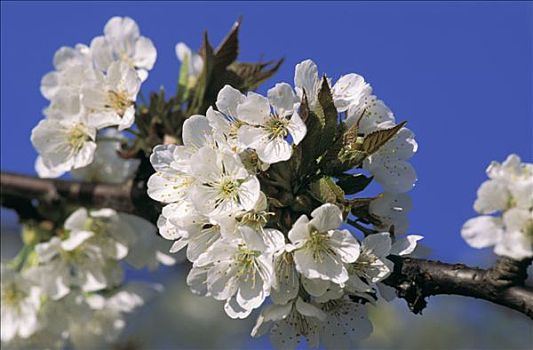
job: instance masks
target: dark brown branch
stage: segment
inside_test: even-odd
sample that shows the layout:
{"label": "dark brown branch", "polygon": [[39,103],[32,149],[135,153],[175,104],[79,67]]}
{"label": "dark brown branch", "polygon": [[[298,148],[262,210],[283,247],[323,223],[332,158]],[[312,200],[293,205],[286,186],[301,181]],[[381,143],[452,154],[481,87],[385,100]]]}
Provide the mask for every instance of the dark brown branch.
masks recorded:
{"label": "dark brown branch", "polygon": [[[395,264],[394,271],[384,282],[388,285],[394,287],[400,297],[405,299],[413,312],[419,313],[427,306],[426,297],[445,294],[459,295],[481,299],[516,310],[533,319],[533,288],[525,286],[526,270],[532,260],[526,260],[519,262],[501,257],[491,269],[472,268],[461,264],[452,265],[436,261],[390,256]],[[146,195],[146,183],[142,180],[131,181],[122,185],[102,184],[60,180],[40,179],[34,177],[2,172],[0,181],[2,196],[16,197],[26,200],[35,199],[49,203],[73,203],[94,208],[102,208],[106,207],[142,216],[154,223],[160,206]]]}
{"label": "dark brown branch", "polygon": [[114,184],[95,183],[52,179],[43,179],[25,175],[2,172],[0,178],[0,185],[2,198],[10,198],[17,197],[22,199],[43,201],[48,204],[70,203],[93,208],[112,208],[118,211],[135,214],[154,220],[154,210],[146,210],[146,207],[157,205],[146,194],[145,183],[140,181],[136,182],[130,181],[120,185]]}
{"label": "dark brown branch", "polygon": [[[411,310],[415,313],[420,313],[427,305],[426,298],[435,295],[458,295],[486,300],[518,311],[533,319],[533,288],[524,286],[525,276],[510,283],[508,273],[502,267],[501,260],[490,269],[473,268],[462,264],[449,264],[436,261],[393,256],[388,257],[395,262],[394,271],[384,282],[388,285],[396,289],[398,296],[406,300]],[[518,264],[526,264],[527,262],[518,262]]]}

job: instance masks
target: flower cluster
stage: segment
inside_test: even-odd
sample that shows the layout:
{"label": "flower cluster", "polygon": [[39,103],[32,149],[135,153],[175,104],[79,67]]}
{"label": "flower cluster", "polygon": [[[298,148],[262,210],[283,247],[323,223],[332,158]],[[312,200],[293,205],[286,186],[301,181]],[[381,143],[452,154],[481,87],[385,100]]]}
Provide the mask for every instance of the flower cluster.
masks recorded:
{"label": "flower cluster", "polygon": [[57,177],[68,171],[84,167],[92,163],[97,146],[99,130],[110,127],[116,127],[120,130],[128,129],[134,122],[135,112],[135,103],[142,83],[147,77],[156,60],[156,50],[149,38],[141,36],[137,25],[131,18],[112,17],[104,27],[104,36],[95,37],[89,46],[78,44],[74,47],[63,47],[57,51],[54,57],[54,71],[45,75],[41,82],[41,93],[51,102],[44,112],[46,116],[32,131],[31,141],[39,154],[35,168],[41,177]]}
{"label": "flower cluster", "polygon": [[[43,217],[40,222],[31,220],[23,225],[24,247],[14,260],[2,266],[1,299],[1,335],[2,345],[17,348],[63,348],[67,343],[79,348],[97,348],[114,341],[125,326],[125,315],[137,308],[155,291],[151,285],[124,284],[124,262],[136,269],[156,269],[160,264],[173,265],[177,259],[167,254],[169,243],[157,236],[157,228],[145,219],[110,209],[63,208],[59,206],[51,209],[41,208]],[[120,184],[132,179],[138,171],[140,159],[123,159],[118,153],[129,140],[120,131],[131,127],[135,118],[135,101],[141,84],[146,78],[156,59],[156,51],[150,40],[140,35],[138,25],[130,18],[113,17],[109,20],[104,29],[104,36],[93,38],[90,47],[80,44],[73,48],[63,47],[56,52],[54,59],[55,71],[44,75],[41,84],[41,92],[51,102],[44,112],[47,117],[32,130],[32,141],[39,154],[35,167],[41,177],[56,177],[70,171],[73,177],[84,181]]]}
{"label": "flower cluster", "polygon": [[[309,137],[306,110],[324,114],[321,104],[324,95],[315,63],[308,60],[297,65],[293,87],[286,83],[279,83],[269,90],[266,97],[254,92],[243,93],[227,84],[219,91],[215,105],[209,108],[205,115],[193,115],[184,121],[181,139],[183,144],[164,144],[155,147],[150,159],[155,172],[148,181],[148,196],[165,205],[157,223],[161,236],[174,242],[170,251],[175,253],[185,248],[187,257],[193,264],[186,280],[192,291],[224,302],[224,310],[231,318],[246,318],[269,298],[272,303],[262,309],[252,335],[259,336],[269,331],[274,344],[280,348],[294,348],[303,336],[312,345],[322,343],[329,348],[349,348],[356,341],[370,334],[372,326],[367,317],[366,302],[375,302],[377,293],[388,288],[381,283],[393,271],[393,264],[387,256],[412,254],[421,236],[395,236],[407,230],[407,213],[412,205],[406,193],[414,184],[415,176],[411,166],[405,161],[417,150],[413,134],[404,127],[377,151],[364,157],[364,168],[370,171],[386,189],[385,193],[366,203],[367,213],[375,229],[360,241],[345,226],[350,209],[347,200],[322,201],[293,192],[291,183],[285,185],[289,163],[302,154],[299,146]],[[340,78],[333,86],[327,81],[337,123],[337,114],[341,115],[340,129],[358,125],[360,139],[379,130],[386,130],[396,126],[393,115],[384,104],[371,95],[371,88],[360,75],[350,74]],[[285,201],[296,196],[300,201]],[[322,178],[325,184],[337,185]]]}
{"label": "flower cluster", "polygon": [[[121,184],[135,177],[136,190],[146,184],[148,196],[162,204],[162,208],[148,202],[149,209],[161,210],[156,227],[142,218],[108,209],[74,208],[67,206],[53,210],[37,202],[38,218],[25,224],[25,246],[18,256],[3,268],[2,287],[2,342],[9,345],[62,347],[67,341],[79,348],[97,347],[95,340],[112,342],[124,326],[124,316],[142,303],[148,294],[147,289],[123,284],[123,262],[140,269],[173,264],[176,259],[166,253],[183,251],[192,266],[186,281],[193,292],[222,301],[228,317],[245,318],[255,311],[259,315],[252,336],[269,333],[276,347],[292,349],[305,338],[312,347],[321,344],[329,348],[349,348],[373,331],[366,308],[380,297],[388,301],[395,296],[384,280],[394,271],[391,256],[412,254],[422,236],[408,235],[408,213],[412,205],[408,193],[417,179],[409,160],[418,149],[412,132],[396,120],[390,109],[372,93],[372,89],[362,76],[353,73],[342,76],[336,81],[319,76],[317,64],[308,59],[296,65],[293,85],[283,82],[274,85],[265,96],[252,91],[277,70],[280,64],[237,62],[239,22],[215,51],[206,37],[198,54],[181,42],[174,47],[181,66],[177,93],[167,101],[163,90],[150,95],[150,102],[136,105],[137,95],[157,57],[152,41],[141,36],[137,24],[130,18],[112,17],[105,26],[103,36],[94,37],[89,46],[80,44],[58,50],[54,58],[55,70],[42,78],[41,92],[50,102],[43,119],[33,130],[31,140],[39,154],[35,167],[40,177],[58,177],[67,172],[84,181]],[[357,197],[375,179],[385,192],[373,197]],[[363,234],[357,237],[349,228],[355,228]],[[123,130],[135,136],[124,137]],[[148,156],[154,171],[147,164]]]}
{"label": "flower cluster", "polygon": [[[135,268],[155,268],[160,264],[172,265],[176,260],[164,252],[168,246],[156,236],[154,226],[141,218],[107,209],[92,211],[80,208],[67,218],[62,228],[53,233],[51,229],[26,227],[24,234],[27,245],[10,265],[2,265],[2,319],[2,341],[11,345],[39,343],[46,339],[59,347],[68,340],[77,345],[80,336],[87,345],[103,336],[114,340],[124,326],[124,315],[142,304],[149,286],[124,287],[122,260]],[[59,326],[56,319],[61,312],[71,316],[65,327]],[[85,334],[88,321],[93,328]],[[42,241],[37,237],[50,236],[52,238]]]}
{"label": "flower cluster", "polygon": [[533,257],[533,163],[522,163],[517,155],[511,153],[503,163],[493,162],[489,165],[486,171],[489,179],[482,184],[478,190],[474,208],[481,215],[466,222],[462,229],[462,236],[471,247],[478,248],[494,246],[494,252],[498,255],[505,256],[518,260]]}

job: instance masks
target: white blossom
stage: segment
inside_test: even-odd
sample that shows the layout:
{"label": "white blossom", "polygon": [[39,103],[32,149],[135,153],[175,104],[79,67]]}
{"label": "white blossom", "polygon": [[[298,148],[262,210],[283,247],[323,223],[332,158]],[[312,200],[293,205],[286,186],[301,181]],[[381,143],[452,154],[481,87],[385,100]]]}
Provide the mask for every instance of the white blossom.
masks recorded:
{"label": "white blossom", "polygon": [[175,253],[187,247],[186,255],[188,260],[192,262],[196,261],[201,254],[205,252],[217,241],[221,238],[221,228],[218,222],[197,212],[191,202],[187,201],[180,201],[182,202],[170,204],[164,207],[158,221],[159,232],[164,239],[175,241],[170,249],[170,253]]}
{"label": "white blossom", "polygon": [[468,220],[464,225],[461,232],[463,238],[474,248],[482,248],[493,246],[495,254],[506,256],[518,260],[533,257],[533,165],[521,162],[520,158],[512,153],[502,164],[493,161],[487,169],[488,180],[481,185],[478,191],[478,195],[473,208],[481,214],[494,214],[492,215],[482,215]]}
{"label": "white blossom", "polygon": [[180,61],[183,65],[187,60],[188,64],[187,70],[188,76],[188,82],[189,86],[193,86],[198,78],[203,69],[204,65],[203,59],[200,55],[192,51],[184,42],[179,42],[175,47],[176,56]]}
{"label": "white blossom", "polygon": [[[274,252],[278,247],[270,247],[260,250],[242,239],[228,239],[224,238],[214,243],[211,248],[197,259],[190,274],[195,275],[205,269],[206,273],[202,275],[207,285],[206,293],[216,299],[226,301],[225,310],[228,315],[233,318],[246,318],[252,310],[260,306],[269,294],[272,281],[272,261]],[[284,241],[281,233],[276,231],[272,233],[279,236],[273,241]]]}
{"label": "white blossom", "polygon": [[138,26],[134,20],[128,17],[112,17],[106,24],[104,28],[104,36],[99,36],[93,39],[91,43],[91,49],[95,66],[103,72],[107,71],[113,62],[123,62],[132,68],[136,70],[139,77],[142,81],[146,80],[148,73],[153,67],[157,57],[157,52],[151,40],[140,35],[140,31]]}
{"label": "white blossom", "polygon": [[[366,158],[363,163],[363,168],[371,172],[377,182],[383,187],[386,192],[397,193],[403,193],[412,189],[416,181],[416,173],[412,165],[408,161],[414,154],[417,150],[418,146],[414,138],[414,134],[408,129],[404,127],[399,130],[397,134],[384,145],[375,153]],[[395,124],[391,122],[386,122],[379,125],[380,128],[391,128]]]}
{"label": "white blossom", "polygon": [[135,103],[137,95],[140,89],[141,83],[134,69],[121,61],[117,61],[112,63],[106,73],[97,72],[96,78],[94,83],[85,85],[82,90],[82,102],[88,111],[88,122],[92,127],[100,128],[117,125],[120,130],[128,128],[134,123],[135,111]]}
{"label": "white blossom", "polygon": [[326,313],[326,319],[320,323],[320,328],[319,333],[320,343],[327,349],[337,350],[346,349],[353,349],[357,347],[358,341],[366,338],[372,333],[373,327],[371,322],[368,318],[368,314],[365,305],[352,301],[348,297],[344,297],[321,304],[321,309]]}
{"label": "white blossom", "polygon": [[80,121],[70,120],[64,120],[44,119],[32,131],[31,140],[39,155],[36,165],[36,169],[40,177],[57,177],[72,169],[84,167],[92,162],[96,146],[95,140],[96,134],[96,130]]}
{"label": "white blossom", "polygon": [[253,209],[260,196],[260,185],[258,179],[254,176],[249,174],[238,156],[227,151],[217,150],[208,147],[204,147],[191,157],[191,166],[196,182],[192,189],[191,195],[191,199],[195,207],[200,213],[211,216],[229,215],[242,210],[249,210]]}
{"label": "white blossom", "polygon": [[350,276],[346,285],[349,290],[356,292],[365,292],[371,290],[371,286],[380,281],[384,280],[392,272],[394,264],[386,258],[390,253],[392,244],[389,233],[383,233],[371,234],[364,238],[361,244],[361,251],[355,263],[350,265],[349,272]]}
{"label": "white blossom", "polygon": [[94,72],[92,64],[92,57],[90,49],[86,45],[78,44],[74,48],[68,47],[62,47],[56,51],[53,61],[55,70],[46,74],[41,81],[41,92],[43,96],[49,100],[53,100],[67,91],[73,94],[78,94],[83,84],[90,80],[94,79]]}
{"label": "white blossom", "polygon": [[182,135],[183,145],[176,145],[172,144],[164,145],[159,145],[154,148],[150,158],[151,163],[156,171],[150,178],[148,182],[148,195],[155,200],[165,203],[171,203],[181,201],[189,198],[189,193],[196,179],[193,173],[191,157],[202,147],[216,147],[212,129],[207,118],[200,115],[193,115],[184,122]]}
{"label": "white blossom", "polygon": [[307,130],[304,123],[298,114],[297,109],[298,105],[295,106],[295,95],[289,84],[281,83],[268,91],[268,99],[258,94],[250,92],[242,103],[237,106],[237,112],[240,121],[247,123],[238,129],[238,139],[244,146],[255,150],[260,160],[270,164],[287,160],[292,156],[292,148],[288,140],[289,135],[294,145],[298,145],[305,136]]}
{"label": "white blossom", "polygon": [[128,253],[128,247],[120,237],[128,233],[109,231],[104,218],[109,217],[111,213],[99,211],[90,216],[86,209],[80,208],[68,217],[65,223],[66,236],[62,239],[58,237],[52,237],[49,241],[37,244],[35,248],[38,258],[39,266],[35,268],[40,272],[42,283],[48,295],[55,300],[62,298],[69,293],[72,287],[78,287],[85,292],[93,292],[117,285],[122,279],[122,271],[117,261],[125,258]]}
{"label": "white blossom", "polygon": [[310,347],[317,347],[319,342],[319,335],[320,323],[326,320],[327,314],[318,307],[310,303],[305,302],[300,297],[295,300],[287,304],[281,305],[272,304],[265,307],[262,311],[251,334],[254,337],[259,337],[270,331],[270,338],[274,346],[279,349],[294,349],[301,341],[301,336],[306,339]]}
{"label": "white blossom", "polygon": [[274,303],[283,305],[296,298],[299,291],[300,281],[300,276],[296,268],[294,260],[293,253],[285,249],[276,255],[274,261],[274,273],[271,294],[271,298]]}
{"label": "white blossom", "polygon": [[[365,82],[363,77],[354,73],[352,73],[340,77],[331,90],[334,102],[338,112],[344,112],[352,105],[357,104],[367,96],[371,94],[372,90],[369,84]],[[318,67],[314,62],[308,59],[296,65],[295,70],[294,83],[296,91],[301,100],[304,90],[310,107],[314,108],[318,99],[318,93],[322,84],[318,74]]]}
{"label": "white blossom", "polygon": [[3,264],[2,263],[1,268],[1,339],[2,343],[9,342],[17,337],[24,338],[28,338],[38,330],[41,326],[38,318],[38,314],[41,304],[42,289],[33,281],[21,273]]}
{"label": "white blossom", "polygon": [[369,207],[369,213],[379,220],[380,224],[376,226],[377,229],[383,231],[388,231],[393,225],[395,234],[402,234],[406,233],[408,226],[408,213],[412,207],[412,202],[410,196],[407,194],[395,194],[387,192],[381,194],[375,199],[370,202]]}
{"label": "white blossom", "polygon": [[226,84],[218,93],[216,103],[217,111],[210,107],[206,114],[210,124],[213,128],[215,133],[227,142],[231,149],[232,149],[239,153],[243,148],[238,139],[238,131],[245,123],[240,118],[238,110],[238,106],[246,100],[246,96],[244,95],[238,90]]}
{"label": "white blossom", "polygon": [[341,210],[333,204],[325,204],[311,212],[312,219],[310,221],[307,216],[303,215],[295,222],[288,235],[295,248],[294,255],[297,270],[305,277],[312,279],[320,279],[337,283],[345,283],[348,279],[346,264],[355,262],[359,255],[359,244],[348,230],[337,230],[343,221]]}

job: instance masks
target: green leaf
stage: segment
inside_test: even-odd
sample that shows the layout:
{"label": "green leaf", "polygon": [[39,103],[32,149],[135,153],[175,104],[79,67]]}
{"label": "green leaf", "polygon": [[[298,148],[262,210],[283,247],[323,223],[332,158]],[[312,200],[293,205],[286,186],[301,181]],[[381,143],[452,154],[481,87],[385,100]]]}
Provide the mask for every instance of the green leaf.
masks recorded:
{"label": "green leaf", "polygon": [[342,203],[344,200],[344,193],[342,189],[333,181],[331,177],[323,177],[316,181],[310,184],[310,189],[314,197],[318,200],[323,203]]}
{"label": "green leaf", "polygon": [[189,55],[186,55],[181,65],[180,70],[176,100],[176,104],[180,106],[181,102],[187,99],[188,92],[189,74],[189,62],[190,58]]}
{"label": "green leaf", "polygon": [[231,85],[242,91],[247,91],[256,89],[258,87],[277,72],[284,61],[284,58],[276,61],[270,61],[262,63],[252,63],[236,62],[231,64],[228,68],[228,72],[232,73],[229,78],[232,79]]}
{"label": "green leaf", "polygon": [[334,103],[333,97],[326,77],[324,75],[321,87],[318,94],[318,103],[316,107],[316,112],[322,126],[322,130],[320,140],[320,154],[327,150],[332,144],[334,142],[337,126],[338,113]]}
{"label": "green leaf", "polygon": [[299,152],[302,158],[300,167],[299,168],[299,176],[311,176],[314,171],[317,167],[317,158],[320,153],[319,146],[317,140],[320,139],[322,131],[322,125],[319,118],[316,113],[310,111],[305,90],[303,96],[298,113],[306,125],[307,131],[306,135],[300,144],[296,148]]}
{"label": "green leaf", "polygon": [[367,154],[365,155],[368,156],[376,152],[393,137],[397,134],[400,129],[407,123],[405,121],[393,127],[388,129],[378,130],[371,133],[365,136],[362,146],[362,150]]}
{"label": "green leaf", "polygon": [[337,176],[338,180],[337,185],[343,190],[346,195],[354,194],[363,191],[371,182],[373,178],[372,177],[368,177],[362,174],[342,174]]}
{"label": "green leaf", "polygon": [[203,112],[202,108],[204,104],[204,100],[207,89],[210,83],[212,73],[214,65],[214,54],[213,49],[210,44],[208,38],[207,32],[205,32],[204,35],[202,47],[200,50],[200,54],[204,62],[203,70],[201,72],[195,87],[193,100],[190,106],[188,111],[188,115],[198,114]]}
{"label": "green leaf", "polygon": [[237,59],[239,52],[239,44],[238,37],[240,26],[241,19],[239,18],[234,24],[231,30],[216,50],[215,57],[215,72],[219,71],[224,70]]}

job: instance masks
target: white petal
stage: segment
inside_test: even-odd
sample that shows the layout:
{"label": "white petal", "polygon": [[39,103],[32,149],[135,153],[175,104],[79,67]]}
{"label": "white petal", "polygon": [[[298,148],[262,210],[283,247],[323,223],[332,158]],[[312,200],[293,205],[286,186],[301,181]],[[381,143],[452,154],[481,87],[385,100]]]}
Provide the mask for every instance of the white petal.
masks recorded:
{"label": "white petal", "polygon": [[367,255],[373,255],[377,257],[384,257],[390,254],[391,247],[392,243],[389,233],[385,232],[384,233],[380,233],[368,235],[362,242],[361,250]]}
{"label": "white petal", "polygon": [[299,276],[295,268],[294,262],[290,260],[285,262],[285,256],[276,257],[275,268],[276,275],[271,292],[271,297],[274,303],[279,304],[285,304],[294,299],[298,295],[299,285]]}
{"label": "white petal", "polygon": [[254,309],[258,307],[262,304],[266,297],[264,285],[265,282],[259,278],[256,278],[256,280],[243,281],[241,280],[239,289],[236,295],[236,300],[241,307],[248,310]]}
{"label": "white petal", "polygon": [[302,141],[306,134],[307,130],[307,128],[305,124],[299,115],[297,111],[295,111],[292,116],[289,122],[288,129],[291,136],[294,144],[297,145]]}
{"label": "white petal", "polygon": [[359,256],[360,252],[360,246],[358,242],[354,236],[347,230],[335,230],[332,234],[329,243],[330,246],[341,259],[346,263],[352,263],[356,261]]}
{"label": "white petal", "polygon": [[335,205],[330,203],[326,203],[317,208],[311,213],[312,219],[309,223],[320,232],[327,232],[334,229],[338,228],[342,224],[343,220],[342,213],[340,209]]}
{"label": "white petal", "polygon": [[409,235],[399,238],[397,238],[393,244],[389,253],[391,255],[399,255],[399,256],[411,254],[415,249],[417,245],[417,241],[423,239],[423,236],[417,235]]}
{"label": "white petal", "polygon": [[372,90],[369,84],[365,82],[364,78],[362,76],[352,73],[353,74],[348,74],[341,77],[332,88],[332,92],[335,104],[339,112],[343,112],[347,110],[350,105],[359,104],[362,98],[371,94]]}
{"label": "white petal", "polygon": [[91,50],[92,58],[97,69],[98,69],[104,72],[106,71],[114,60],[113,55],[113,51],[108,41],[105,40],[105,37],[99,36],[94,38],[91,42],[90,47],[91,45]]}
{"label": "white petal", "polygon": [[232,297],[225,302],[224,309],[225,311],[228,316],[234,319],[243,319],[247,317],[248,317],[252,310],[253,309],[246,309],[242,307],[237,303],[236,298]]}
{"label": "white petal", "polygon": [[306,60],[296,65],[295,70],[294,84],[299,96],[302,98],[303,94],[304,89],[310,106],[314,106],[316,101],[319,83],[318,70],[317,66],[312,60]]}
{"label": "white petal", "polygon": [[219,111],[228,116],[235,118],[237,117],[237,109],[238,105],[244,102],[245,96],[238,90],[234,88],[229,85],[225,85],[219,92],[217,98],[216,105]]}
{"label": "white petal", "polygon": [[242,183],[239,187],[238,193],[239,199],[240,204],[244,210],[252,210],[255,206],[260,197],[260,184],[258,179],[254,176],[250,176],[249,178]]}
{"label": "white petal", "polygon": [[296,301],[295,306],[297,311],[301,314],[308,317],[313,317],[318,319],[322,321],[325,321],[326,317],[327,317],[325,313],[321,310],[313,305],[305,302],[299,297]]}
{"label": "white petal", "polygon": [[480,187],[477,192],[477,198],[474,204],[474,209],[478,212],[482,214],[488,214],[493,213],[497,211],[503,210],[507,208],[510,198],[510,194],[508,189],[505,183],[495,180],[488,180],[483,183]]}
{"label": "white petal", "polygon": [[256,149],[260,147],[263,148],[266,143],[269,142],[269,135],[267,131],[263,128],[246,125],[244,125],[239,128],[238,133],[238,139],[241,144],[245,147]]}
{"label": "white petal", "polygon": [[267,121],[270,116],[270,105],[267,98],[258,94],[253,92],[249,92],[244,101],[237,106],[237,115],[238,119],[246,122],[253,125],[263,125]]}
{"label": "white petal", "polygon": [[212,297],[218,300],[226,300],[235,294],[238,288],[236,275],[237,267],[230,261],[223,261],[210,269],[208,273],[207,280],[208,290]]}
{"label": "white petal", "polygon": [[163,173],[155,172],[149,179],[147,184],[148,188],[147,194],[153,199],[165,203],[170,203],[182,200],[187,197],[192,181],[189,176],[178,174]]}
{"label": "white petal", "polygon": [[213,131],[210,125],[208,120],[205,116],[199,115],[193,115],[186,120],[183,124],[183,134],[182,132],[183,144],[186,146],[193,147],[197,149],[209,144],[209,141],[212,136]]}
{"label": "white petal", "polygon": [[290,144],[282,138],[277,137],[271,139],[264,143],[258,144],[255,147],[258,156],[260,160],[268,164],[272,164],[290,159],[292,152],[292,148]]}
{"label": "white petal", "polygon": [[302,214],[293,225],[291,229],[288,234],[290,241],[295,244],[306,241],[310,236],[309,228],[308,226],[309,220],[305,214]]}
{"label": "white petal", "polygon": [[501,220],[490,216],[480,216],[468,220],[463,226],[461,232],[463,239],[471,246],[475,248],[483,248],[497,244],[502,238],[503,232]]}
{"label": "white petal", "polygon": [[89,217],[88,211],[84,208],[79,208],[70,215],[66,220],[64,224],[65,229],[70,230],[84,230],[85,226],[86,223]]}
{"label": "white petal", "polygon": [[277,83],[273,88],[269,89],[267,94],[269,102],[275,109],[279,117],[284,117],[288,116],[292,114],[294,109],[294,104],[297,100],[292,88],[289,84],[285,83]]}
{"label": "white petal", "polygon": [[134,20],[128,17],[112,17],[106,24],[104,28],[104,32],[106,39],[112,43],[117,52],[123,52],[129,55],[133,52],[135,43],[140,35],[139,27],[137,25]]}
{"label": "white petal", "polygon": [[346,269],[343,265],[341,260],[333,257],[330,254],[322,253],[320,258],[315,259],[314,252],[307,249],[299,249],[294,252],[294,258],[297,270],[304,276],[310,279],[320,279],[329,280],[338,284],[344,283],[348,278],[348,274]]}
{"label": "white petal", "polygon": [[520,231],[511,231],[505,233],[505,238],[497,243],[494,250],[495,254],[500,255],[506,256],[516,260],[520,260],[533,257],[533,244],[530,237],[526,237],[524,233]]}
{"label": "white petal", "polygon": [[383,187],[385,191],[393,193],[403,193],[411,190],[416,182],[416,173],[412,165],[405,161],[392,159],[388,158],[384,160],[375,162],[377,163],[371,165],[368,161],[368,159],[364,161],[363,167],[372,172],[377,182]]}
{"label": "white petal", "polygon": [[312,296],[317,297],[323,295],[331,285],[331,282],[327,280],[317,279],[311,279],[303,277],[302,277],[301,281],[303,286],[308,293]]}
{"label": "white petal", "polygon": [[71,251],[77,248],[86,241],[90,238],[94,236],[94,233],[89,231],[73,231],[66,240],[63,240],[61,244],[61,248],[66,251]]}
{"label": "white petal", "polygon": [[66,172],[70,170],[70,167],[63,164],[59,166],[53,167],[55,166],[49,166],[47,162],[40,156],[38,156],[35,163],[35,169],[39,177],[44,178],[56,178],[62,176]]}
{"label": "white petal", "polygon": [[157,52],[151,40],[145,37],[140,37],[135,44],[135,54],[133,58],[134,63],[136,68],[143,68],[150,71],[153,67],[157,57]]}

